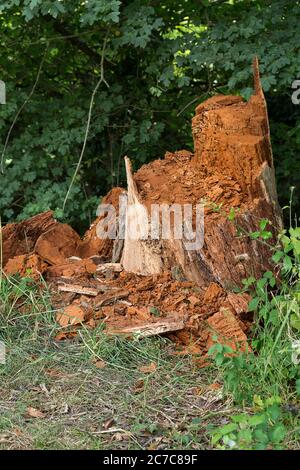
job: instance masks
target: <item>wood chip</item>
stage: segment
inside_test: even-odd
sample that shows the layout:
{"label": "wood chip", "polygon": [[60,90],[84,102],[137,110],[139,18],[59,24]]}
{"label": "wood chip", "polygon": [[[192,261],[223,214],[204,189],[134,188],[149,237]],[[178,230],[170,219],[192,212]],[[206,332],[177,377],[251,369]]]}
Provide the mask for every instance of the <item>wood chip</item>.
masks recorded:
{"label": "wood chip", "polygon": [[69,306],[65,307],[62,313],[57,313],[56,317],[56,321],[63,327],[65,327],[69,325],[75,325],[83,323],[85,319],[85,311],[77,305],[73,304],[69,305]]}
{"label": "wood chip", "polygon": [[97,272],[104,273],[108,271],[119,272],[123,271],[123,265],[122,267],[121,263],[102,263],[104,264],[99,264],[97,267]]}
{"label": "wood chip", "polygon": [[184,329],[184,324],[183,320],[173,320],[168,319],[159,322],[151,323],[145,323],[141,325],[137,326],[126,327],[116,330],[107,330],[107,334],[111,335],[124,334],[130,336],[135,335],[140,338],[148,337],[170,332],[177,331]]}
{"label": "wood chip", "polygon": [[28,417],[37,418],[45,418],[45,413],[33,407],[28,407],[27,410],[27,415]]}
{"label": "wood chip", "polygon": [[69,292],[81,294],[89,296],[97,296],[98,292],[99,293],[98,289],[92,288],[84,287],[80,285],[76,285],[72,284],[74,285],[59,285],[58,287],[58,291],[65,292]]}
{"label": "wood chip", "polygon": [[128,297],[128,295],[131,293],[127,290],[123,289],[119,290],[115,292],[107,292],[107,294],[104,294],[102,299],[96,304],[94,308],[97,309],[98,309],[103,306],[114,302],[120,299]]}

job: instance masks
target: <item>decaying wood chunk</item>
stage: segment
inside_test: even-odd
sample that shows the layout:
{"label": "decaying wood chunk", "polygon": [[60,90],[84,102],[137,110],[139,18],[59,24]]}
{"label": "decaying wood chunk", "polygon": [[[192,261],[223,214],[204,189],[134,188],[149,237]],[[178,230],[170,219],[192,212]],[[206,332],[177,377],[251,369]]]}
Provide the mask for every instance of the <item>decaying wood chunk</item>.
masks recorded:
{"label": "decaying wood chunk", "polygon": [[71,292],[84,295],[91,296],[96,296],[99,292],[99,290],[94,288],[84,287],[80,285],[70,284],[66,284],[64,285],[59,285],[58,287],[58,291],[65,292]]}
{"label": "decaying wood chunk", "polygon": [[139,338],[143,338],[162,334],[177,331],[184,329],[184,322],[181,320],[173,320],[168,319],[153,323],[145,323],[141,325],[137,326],[127,327],[119,329],[107,330],[107,334],[112,335],[119,335],[119,334],[127,336],[131,336],[135,335]]}
{"label": "decaying wood chunk", "polygon": [[97,227],[101,226],[105,231],[105,227],[109,226],[110,230],[117,232],[118,226],[119,204],[119,199],[121,195],[127,193],[123,188],[115,187],[102,199],[101,204],[106,205],[112,205],[115,210],[115,214],[108,215],[104,214],[99,215],[85,234],[82,241],[77,250],[77,255],[83,258],[86,258],[92,256],[97,256],[101,257],[102,261],[113,261],[120,261],[120,249],[123,243],[117,239],[103,238],[99,238],[97,234]]}
{"label": "decaying wood chunk", "polygon": [[121,263],[102,263],[104,264],[99,264],[96,269],[97,272],[100,273],[105,273],[108,271],[117,272],[121,272],[123,269],[123,267]]}
{"label": "decaying wood chunk", "polygon": [[[145,275],[162,272],[163,264],[160,251],[158,247],[159,243],[155,241],[141,240],[138,236],[143,236],[143,232],[148,224],[146,220],[147,218],[147,209],[141,204],[138,193],[137,187],[132,174],[132,170],[130,160],[125,156],[125,161],[128,189],[128,205],[126,219],[126,224],[124,246],[121,263],[126,271],[132,272]],[[136,235],[129,233],[129,228],[133,226],[137,229]]]}
{"label": "decaying wood chunk", "polygon": [[[230,310],[223,308],[208,319],[207,322],[211,331],[207,344],[208,349],[216,342],[228,345],[231,349],[235,350],[239,349],[244,351],[246,350],[250,350],[249,346],[247,342],[247,336],[243,331],[238,321]],[[215,340],[214,338],[218,338]]]}
{"label": "decaying wood chunk", "polygon": [[38,281],[46,270],[48,266],[39,256],[35,254],[29,255],[22,255],[16,256],[10,259],[4,267],[4,271],[7,276],[18,274],[22,277],[27,277],[32,278]]}
{"label": "decaying wood chunk", "polygon": [[95,304],[95,309],[98,309],[103,306],[108,304],[113,303],[120,299],[123,299],[129,296],[130,292],[128,290],[124,289],[116,289],[118,290],[113,290],[109,291],[101,296],[101,300]]}
{"label": "decaying wood chunk", "polygon": [[59,265],[64,263],[67,258],[72,257],[81,241],[79,236],[69,225],[58,223],[57,224],[44,233],[37,239],[34,250],[39,256],[51,265]]}
{"label": "decaying wood chunk", "polygon": [[36,242],[39,237],[57,224],[57,222],[53,217],[53,211],[47,211],[19,223],[14,223],[8,224],[1,229],[2,249],[2,258],[3,266],[5,266],[9,259],[19,255],[26,255],[32,253]]}

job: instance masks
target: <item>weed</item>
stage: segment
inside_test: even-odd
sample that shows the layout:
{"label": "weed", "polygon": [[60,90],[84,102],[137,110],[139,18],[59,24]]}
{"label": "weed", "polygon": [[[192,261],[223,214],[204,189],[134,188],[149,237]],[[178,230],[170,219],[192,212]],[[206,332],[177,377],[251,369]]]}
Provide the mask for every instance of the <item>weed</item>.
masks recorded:
{"label": "weed", "polygon": [[[242,292],[248,292],[252,295],[248,310],[255,315],[250,340],[251,348],[248,352],[236,351],[225,345],[215,344],[208,353],[214,357],[216,366],[223,376],[224,384],[224,393],[233,397],[235,404],[245,409],[245,414],[233,416],[228,424],[213,431],[212,444],[222,448],[243,449],[284,448],[294,444],[300,436],[298,418],[300,379],[299,367],[300,355],[300,227],[284,230],[279,234],[278,241],[272,249],[273,253],[274,272],[268,271],[258,281],[253,277],[244,280]],[[264,244],[273,236],[267,229],[268,222],[265,218],[260,223],[258,231],[251,234],[253,239],[261,240]],[[257,414],[253,403],[257,405],[258,400],[262,409]],[[234,220],[234,212],[230,218]],[[278,277],[275,273],[281,273]]]}

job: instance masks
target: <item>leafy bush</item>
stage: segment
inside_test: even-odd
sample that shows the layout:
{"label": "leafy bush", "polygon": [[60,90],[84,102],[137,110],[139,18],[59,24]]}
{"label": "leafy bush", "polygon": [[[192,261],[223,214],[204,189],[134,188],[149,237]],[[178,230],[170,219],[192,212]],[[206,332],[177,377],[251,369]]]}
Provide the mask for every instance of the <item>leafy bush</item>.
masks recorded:
{"label": "leafy bush", "polygon": [[[145,0],[118,1],[94,0],[83,2],[76,0],[22,0],[0,2],[0,17],[2,57],[0,74],[7,87],[7,104],[0,107],[1,155],[5,171],[0,176],[1,189],[0,208],[3,223],[26,217],[51,207],[58,217],[71,223],[80,230],[84,229],[94,217],[98,198],[115,185],[124,184],[123,156],[129,154],[136,168],[169,150],[194,147],[189,123],[196,104],[216,93],[236,93],[248,98],[252,90],[251,61],[255,53],[261,58],[262,82],[268,102],[274,152],[281,202],[285,204],[289,185],[297,186],[300,162],[299,131],[300,122],[298,108],[291,103],[292,83],[297,78],[300,48],[297,38],[300,11],[298,5],[286,0],[271,2],[267,0],[224,2],[190,0],[184,3],[165,0],[152,6]],[[91,96],[102,71],[109,88],[103,83],[96,94],[84,156],[64,212],[63,203],[82,148]],[[295,202],[299,201],[299,191],[295,189]],[[15,125],[11,125],[20,109]],[[103,54],[104,40],[107,45]],[[6,137],[11,132],[6,146]]]}
{"label": "leafy bush", "polygon": [[282,449],[284,445],[283,442],[287,431],[284,422],[285,413],[281,407],[281,399],[278,397],[272,397],[263,401],[259,396],[255,395],[253,402],[256,412],[251,415],[246,413],[232,416],[230,423],[219,428],[213,432],[212,444],[222,449],[256,450],[273,449]]}

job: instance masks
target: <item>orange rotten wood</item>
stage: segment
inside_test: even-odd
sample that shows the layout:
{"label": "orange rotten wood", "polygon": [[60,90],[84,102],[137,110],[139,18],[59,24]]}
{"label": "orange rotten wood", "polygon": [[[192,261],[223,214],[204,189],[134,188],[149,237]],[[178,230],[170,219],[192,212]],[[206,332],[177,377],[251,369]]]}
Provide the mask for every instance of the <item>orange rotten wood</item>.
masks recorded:
{"label": "orange rotten wood", "polygon": [[[198,105],[192,123],[194,153],[184,150],[173,153],[167,152],[164,159],[152,161],[133,174],[129,158],[125,158],[128,192],[127,221],[136,225],[142,234],[153,204],[177,205],[191,204],[195,208],[200,201],[204,206],[204,242],[202,247],[188,250],[183,239],[132,239],[128,222],[125,228],[125,240],[98,239],[96,226],[118,228],[118,220],[108,218],[103,214],[99,215],[82,239],[69,227],[54,220],[50,210],[18,224],[9,224],[2,229],[4,271],[9,275],[17,272],[26,277],[30,271],[37,279],[42,273],[58,295],[58,323],[64,328],[75,326],[74,331],[62,331],[56,339],[63,339],[74,336],[82,322],[91,327],[104,322],[108,333],[143,336],[167,334],[189,351],[205,354],[217,335],[222,342],[234,347],[248,349],[246,334],[251,323],[251,315],[247,314],[249,296],[232,292],[249,274],[259,278],[264,271],[270,269],[270,251],[268,245],[252,239],[248,234],[257,230],[262,217],[270,221],[268,228],[275,238],[278,231],[282,227],[281,212],[278,204],[266,104],[260,83],[257,58],[253,63],[254,77],[254,93],[248,102],[237,96],[215,96]],[[124,193],[123,188],[114,188],[101,200],[105,204],[113,204],[117,218],[120,212],[119,199]],[[236,211],[234,223],[227,218],[232,208]],[[191,226],[195,229],[196,214],[194,209]],[[241,227],[241,234],[237,236],[237,226]]]}
{"label": "orange rotten wood", "polygon": [[[204,242],[201,249],[187,250],[183,239],[131,240],[127,230],[125,240],[122,261],[125,270],[140,274],[153,274],[179,267],[184,277],[204,288],[212,281],[227,289],[240,286],[243,279],[251,275],[260,277],[264,271],[270,269],[270,251],[267,245],[253,239],[247,234],[258,230],[260,219],[265,218],[271,222],[268,227],[275,237],[278,230],[282,228],[281,211],[278,203],[266,103],[260,83],[257,57],[253,61],[254,83],[254,93],[247,102],[238,96],[215,96],[197,106],[195,116],[192,120],[192,128],[194,143],[194,153],[183,151],[166,154],[164,160],[156,160],[142,167],[133,175],[129,159],[125,158],[128,187],[129,218],[142,220],[146,210],[149,217],[152,204],[193,204],[194,208],[200,201],[204,206]],[[235,224],[227,218],[232,207],[235,211]],[[237,237],[237,226],[241,227],[241,234]]]}

